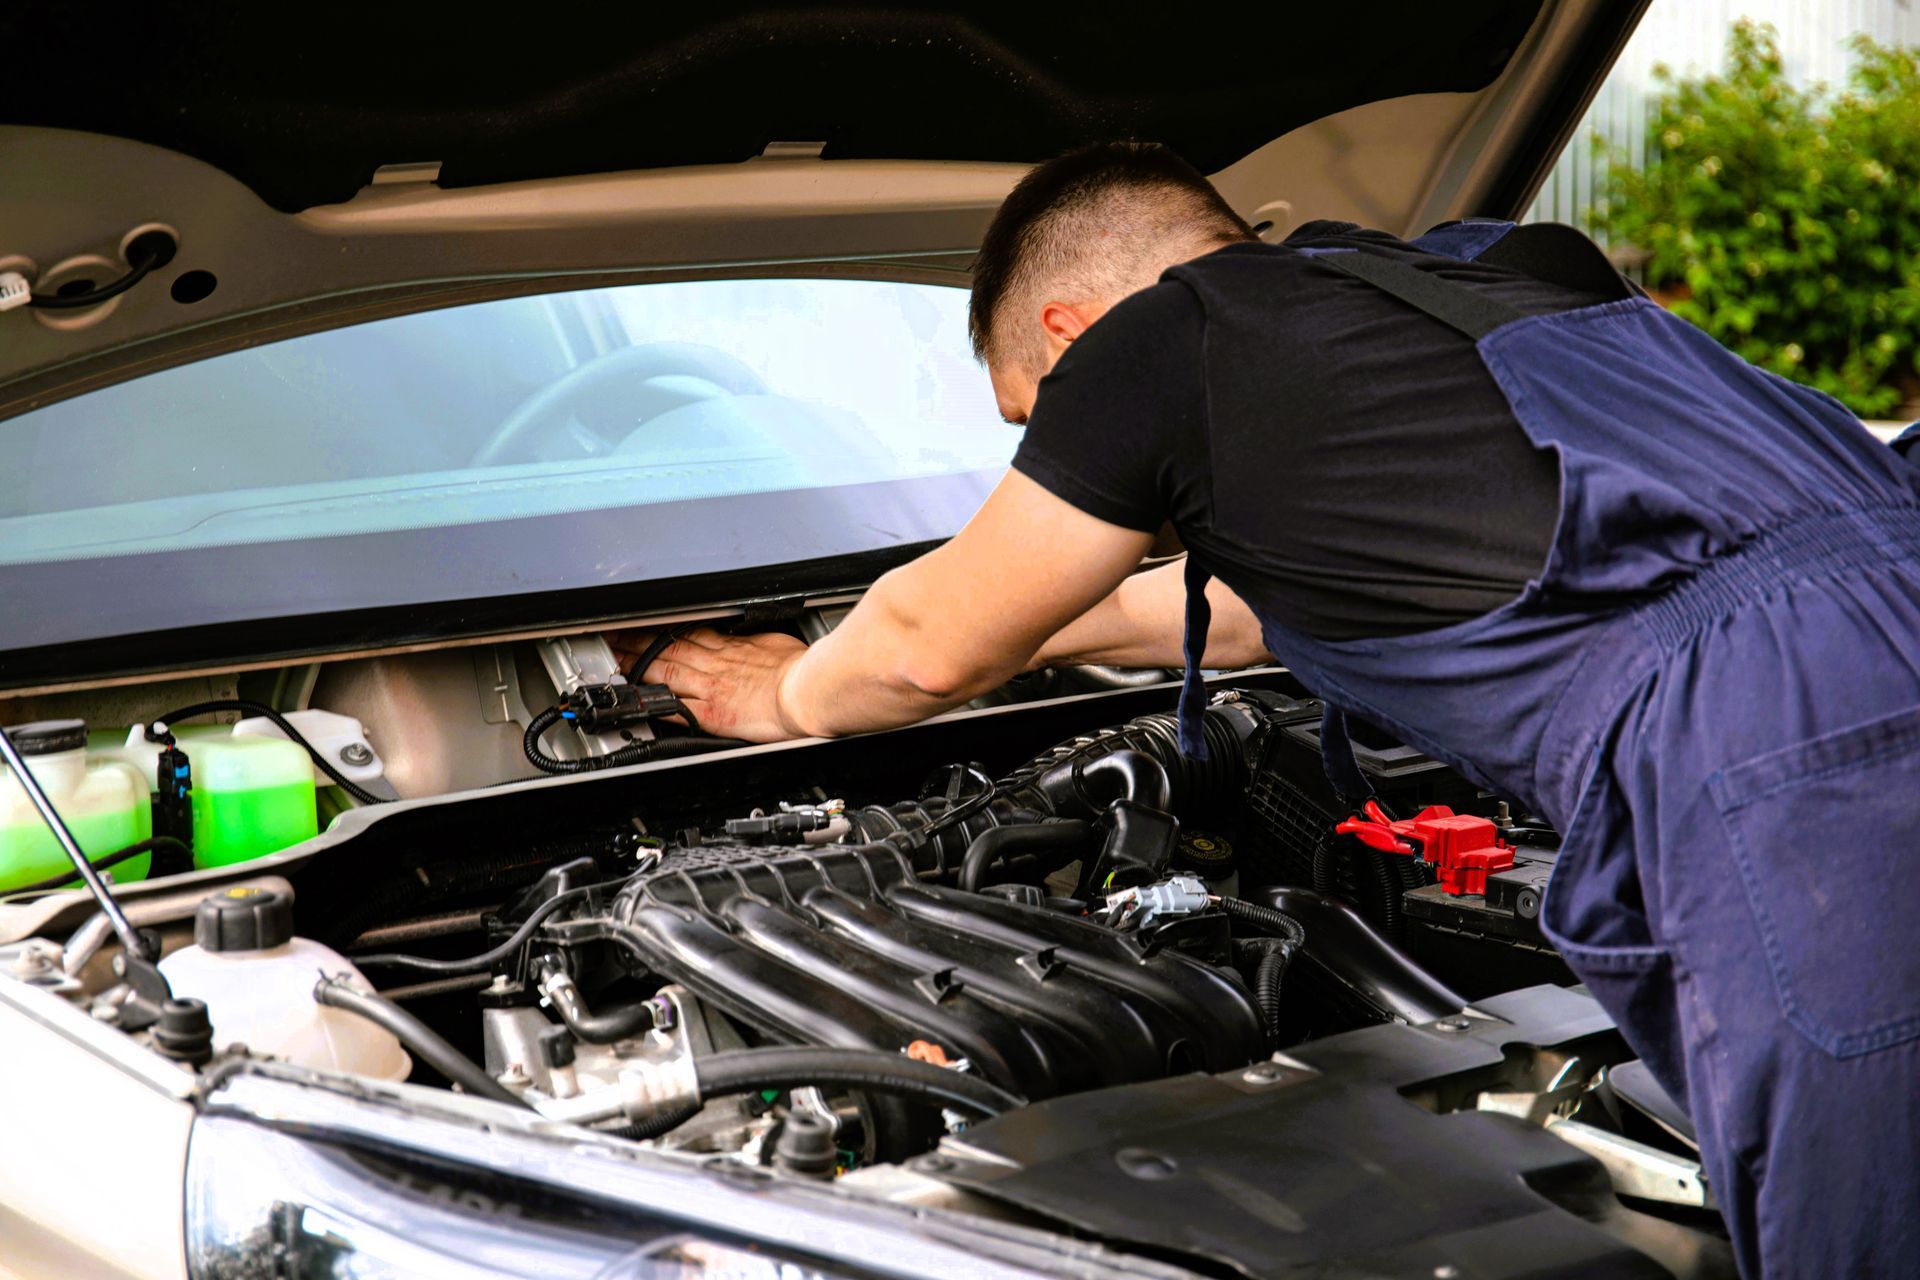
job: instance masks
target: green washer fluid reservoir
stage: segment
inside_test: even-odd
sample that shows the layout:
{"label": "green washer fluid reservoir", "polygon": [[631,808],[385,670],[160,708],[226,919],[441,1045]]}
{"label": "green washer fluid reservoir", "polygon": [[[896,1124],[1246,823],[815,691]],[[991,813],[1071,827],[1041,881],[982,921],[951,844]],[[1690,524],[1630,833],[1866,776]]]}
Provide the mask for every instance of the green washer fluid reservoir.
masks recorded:
{"label": "green washer fluid reservoir", "polygon": [[[8,729],[30,770],[91,862],[151,836],[150,795],[138,772],[123,762],[89,756],[84,721],[44,721]],[[0,763],[0,894],[69,874],[73,866],[11,769]],[[152,855],[143,853],[101,871],[111,883],[128,883],[146,878]],[[79,877],[70,874],[62,885],[79,887]]]}
{"label": "green washer fluid reservoir", "polygon": [[[199,869],[230,865],[273,853],[317,835],[314,773],[305,749],[282,738],[234,737],[229,726],[185,726],[175,730],[178,745],[189,759],[192,783],[191,801],[194,866]],[[145,741],[141,726],[135,726],[118,754],[143,772],[150,791],[158,786],[155,777],[158,746]]]}

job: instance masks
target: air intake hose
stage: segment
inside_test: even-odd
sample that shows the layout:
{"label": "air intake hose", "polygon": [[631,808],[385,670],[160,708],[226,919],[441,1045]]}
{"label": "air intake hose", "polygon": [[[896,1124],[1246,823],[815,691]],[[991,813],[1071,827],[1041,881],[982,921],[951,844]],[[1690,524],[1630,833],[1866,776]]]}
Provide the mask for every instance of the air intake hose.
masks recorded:
{"label": "air intake hose", "polygon": [[845,843],[889,843],[912,853],[918,874],[939,878],[959,873],[966,852],[980,835],[997,827],[1038,824],[1050,819],[1097,818],[1113,800],[1124,798],[1198,822],[1229,810],[1246,789],[1247,767],[1242,742],[1256,724],[1249,717],[1216,706],[1207,710],[1202,724],[1208,759],[1191,761],[1179,751],[1177,717],[1169,713],[1149,715],[1059,743],[995,782],[982,804],[979,789],[957,803],[974,805],[967,815],[955,822],[949,802],[938,797],[851,810]]}

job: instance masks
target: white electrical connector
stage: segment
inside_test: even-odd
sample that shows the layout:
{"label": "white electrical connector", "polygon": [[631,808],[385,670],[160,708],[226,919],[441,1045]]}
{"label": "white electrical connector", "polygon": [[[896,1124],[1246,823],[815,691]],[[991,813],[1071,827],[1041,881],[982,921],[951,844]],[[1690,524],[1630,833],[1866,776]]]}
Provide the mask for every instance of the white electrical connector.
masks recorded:
{"label": "white electrical connector", "polygon": [[0,312],[27,305],[31,297],[31,285],[25,276],[16,271],[0,272]]}

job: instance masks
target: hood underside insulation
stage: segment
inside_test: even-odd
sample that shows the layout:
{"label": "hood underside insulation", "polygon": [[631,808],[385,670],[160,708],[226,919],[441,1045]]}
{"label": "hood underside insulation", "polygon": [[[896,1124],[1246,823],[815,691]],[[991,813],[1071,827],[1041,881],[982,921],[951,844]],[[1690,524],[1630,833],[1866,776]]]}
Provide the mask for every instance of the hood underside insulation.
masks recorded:
{"label": "hood underside insulation", "polygon": [[1355,9],[1287,0],[1246,13],[1218,8],[1171,10],[1160,4],[1036,6],[535,6],[496,22],[493,11],[389,6],[362,18],[317,9],[297,28],[274,8],[158,4],[125,10],[96,4],[18,5],[0,19],[5,46],[25,52],[0,85],[0,122],[85,130],[153,143],[204,160],[242,180],[272,206],[289,211],[348,199],[383,164],[440,161],[443,187],[749,159],[775,141],[824,142],[824,157],[1035,161],[1083,142],[1129,136],[1166,142],[1211,173],[1298,126],[1359,104],[1417,93],[1480,90],[1497,77],[1539,13],[1543,0],[1390,1]]}

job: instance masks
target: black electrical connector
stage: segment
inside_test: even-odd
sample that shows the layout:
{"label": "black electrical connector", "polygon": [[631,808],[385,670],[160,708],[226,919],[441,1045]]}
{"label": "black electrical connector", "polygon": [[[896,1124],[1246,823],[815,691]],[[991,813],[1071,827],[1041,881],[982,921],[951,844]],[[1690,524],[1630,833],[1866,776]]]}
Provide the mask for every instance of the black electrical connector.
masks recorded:
{"label": "black electrical connector", "polygon": [[[534,767],[551,774],[571,774],[612,768],[654,760],[734,748],[746,744],[739,740],[713,737],[702,732],[691,710],[666,686],[613,682],[583,686],[567,695],[560,703],[534,716],[523,736],[523,754]],[[585,733],[604,733],[648,723],[669,715],[683,718],[691,732],[685,736],[636,741],[604,756],[565,760],[549,755],[542,746],[543,736],[562,720],[576,724]]]}
{"label": "black electrical connector", "polygon": [[[210,713],[236,711],[268,719],[290,740],[306,750],[315,767],[329,778],[331,782],[359,803],[369,805],[384,803],[384,798],[373,794],[356,784],[328,759],[278,710],[256,701],[235,698],[208,700],[175,710],[158,718],[153,724],[163,729],[178,721]],[[149,728],[149,738],[153,741],[153,729]]]}
{"label": "black electrical connector", "polygon": [[144,726],[144,735],[149,742],[157,743],[162,747],[156,759],[156,793],[153,805],[153,830],[155,835],[172,839],[191,849],[193,831],[191,801],[192,782],[189,757],[178,746],[175,736],[163,722],[154,722]]}
{"label": "black electrical connector", "polygon": [[690,716],[683,702],[665,685],[646,685],[620,682],[585,685],[571,693],[559,705],[562,717],[575,723],[582,731],[591,733],[608,732],[648,722],[656,718],[672,715]]}

